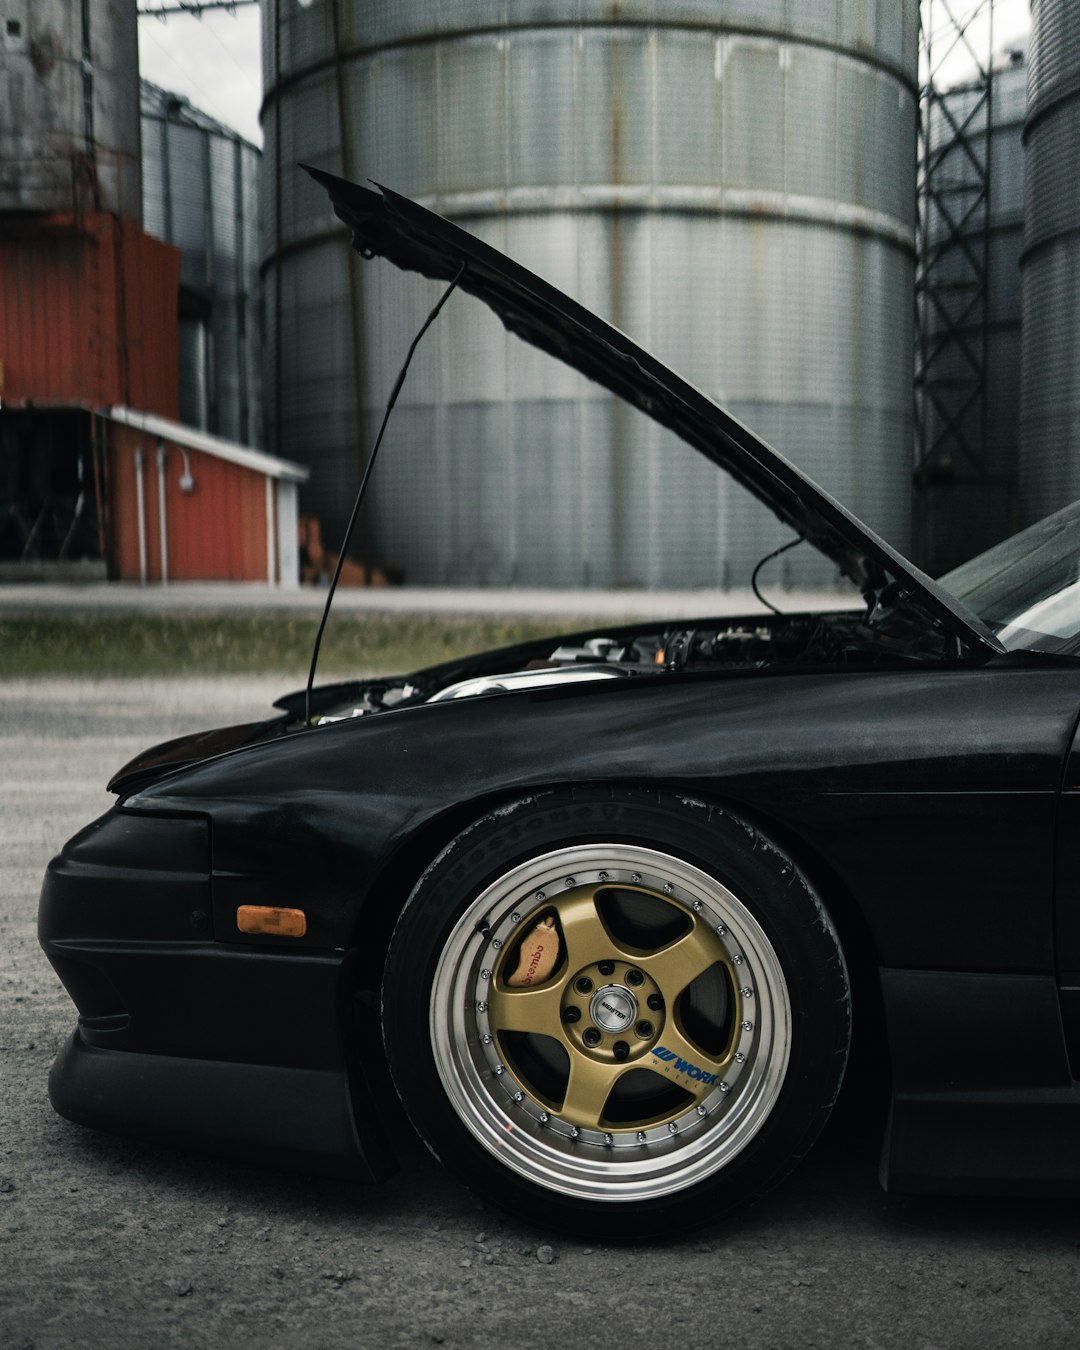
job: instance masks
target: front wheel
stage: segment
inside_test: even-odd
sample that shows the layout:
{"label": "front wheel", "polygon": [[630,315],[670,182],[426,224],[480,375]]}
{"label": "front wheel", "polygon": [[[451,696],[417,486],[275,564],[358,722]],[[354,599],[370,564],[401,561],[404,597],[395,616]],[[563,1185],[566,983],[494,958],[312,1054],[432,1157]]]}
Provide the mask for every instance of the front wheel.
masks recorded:
{"label": "front wheel", "polygon": [[485,1197],[532,1221],[610,1237],[646,1237],[707,1222],[765,1190],[803,1155],[825,1120],[842,1078],[850,1031],[847,974],[836,933],[816,896],[791,861],[743,820],[718,808],[659,792],[545,794],[486,816],[459,836],[427,870],[401,914],[389,951],[384,989],[384,1027],[391,1072],[410,1119],[440,1159]]}

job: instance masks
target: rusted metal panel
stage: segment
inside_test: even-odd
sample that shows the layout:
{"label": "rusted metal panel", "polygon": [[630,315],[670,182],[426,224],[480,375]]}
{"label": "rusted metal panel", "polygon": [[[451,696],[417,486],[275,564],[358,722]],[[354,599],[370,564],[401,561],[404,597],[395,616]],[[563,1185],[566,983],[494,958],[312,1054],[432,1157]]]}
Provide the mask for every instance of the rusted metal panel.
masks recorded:
{"label": "rusted metal panel", "polygon": [[[138,482],[134,453],[141,445],[140,438],[126,429],[113,427],[105,431],[109,438],[108,465],[109,502],[108,516],[109,526],[108,549],[109,574],[112,579],[131,581],[143,580],[140,558],[149,556],[145,536],[145,515],[140,526]],[[145,514],[145,492],[142,494],[142,510]]]}
{"label": "rusted metal panel", "polygon": [[6,402],[71,402],[103,407],[122,402],[174,418],[178,410],[178,339],[176,314],[179,272],[179,251],[144,234],[135,223],[99,213],[79,218],[54,216],[6,223],[0,237],[0,359],[4,371],[1,395]]}
{"label": "rusted metal panel", "polygon": [[141,217],[138,105],[137,14],[135,0],[4,0],[0,20],[0,212],[111,212],[137,221]]}
{"label": "rusted metal panel", "polygon": [[[918,4],[913,0],[528,0],[403,0],[395,4],[340,0],[340,4],[269,6],[265,28],[264,248],[267,343],[276,374],[271,446],[313,468],[302,502],[332,539],[343,530],[354,485],[403,353],[439,290],[380,268],[351,269],[347,231],[334,232],[325,199],[295,166],[298,161],[394,186],[501,249],[621,329],[722,403],[902,549],[909,534]],[[496,322],[455,298],[428,336],[401,396],[357,553],[367,561],[401,567],[412,584],[745,586],[759,558],[791,537],[737,487],[651,424],[519,343]],[[808,549],[779,558],[772,575],[788,584],[832,586],[832,567]]]}
{"label": "rusted metal panel", "polygon": [[121,299],[125,309],[125,344],[121,351],[127,362],[125,403],[176,418],[179,410],[179,346],[177,312],[180,260],[178,250],[147,235],[127,222],[121,222],[124,265],[120,280],[122,286]]}
{"label": "rusted metal panel", "polygon": [[110,572],[121,581],[193,581],[204,580],[267,581],[267,544],[266,475],[119,423],[110,423],[111,508]]}
{"label": "rusted metal panel", "polygon": [[196,486],[190,494],[180,494],[177,481],[181,456],[175,449],[169,451],[167,474],[169,489],[170,530],[176,529],[171,558],[177,578],[195,579],[267,580],[267,548],[265,498],[265,479],[260,474],[189,451]]}

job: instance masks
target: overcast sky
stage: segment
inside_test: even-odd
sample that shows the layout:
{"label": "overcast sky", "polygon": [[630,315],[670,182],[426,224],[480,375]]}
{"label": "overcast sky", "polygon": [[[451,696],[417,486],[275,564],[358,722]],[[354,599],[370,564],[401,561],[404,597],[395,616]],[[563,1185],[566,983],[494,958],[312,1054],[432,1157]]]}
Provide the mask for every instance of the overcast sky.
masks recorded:
{"label": "overcast sky", "polygon": [[[261,146],[262,138],[257,116],[261,98],[260,8],[256,5],[242,5],[234,11],[209,11],[201,19],[188,15],[173,15],[164,20],[144,16],[139,20],[141,73],[143,77],[167,89],[187,96],[194,104]],[[998,0],[995,9],[995,47],[1002,48],[1020,40],[1028,29],[1028,0]],[[957,53],[957,80],[964,75],[962,53]],[[970,8],[970,1],[953,6],[959,14]],[[160,0],[139,0],[147,8]]]}
{"label": "overcast sky", "polygon": [[[195,105],[261,146],[262,136],[258,120],[261,90],[260,13],[259,5],[241,5],[232,14],[224,10],[207,12],[201,19],[188,15],[171,15],[166,19],[144,16],[139,21],[141,76],[171,91],[185,95]],[[160,0],[140,0],[140,7],[150,7]]]}

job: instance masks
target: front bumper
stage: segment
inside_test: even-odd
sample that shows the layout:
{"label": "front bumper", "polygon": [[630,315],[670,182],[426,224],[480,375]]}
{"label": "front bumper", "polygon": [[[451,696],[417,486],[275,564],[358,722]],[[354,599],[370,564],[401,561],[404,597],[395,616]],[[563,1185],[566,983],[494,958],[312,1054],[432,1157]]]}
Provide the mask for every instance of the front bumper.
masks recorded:
{"label": "front bumper", "polygon": [[352,953],[321,950],[289,951],[215,941],[208,930],[212,907],[208,821],[131,816],[114,810],[69,842],[45,873],[39,909],[39,942],[80,1012],[78,1027],[56,1059],[49,1078],[49,1097],[60,1115],[94,1128],[141,1134],[241,1158],[368,1180],[382,1180],[397,1167],[374,1103],[362,1049],[377,1044],[376,1031],[353,998]]}

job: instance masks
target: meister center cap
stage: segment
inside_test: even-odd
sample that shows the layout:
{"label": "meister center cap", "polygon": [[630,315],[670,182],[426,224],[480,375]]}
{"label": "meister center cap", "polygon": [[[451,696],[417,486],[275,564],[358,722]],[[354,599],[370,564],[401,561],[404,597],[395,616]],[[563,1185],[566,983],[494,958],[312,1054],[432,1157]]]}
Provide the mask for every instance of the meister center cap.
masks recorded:
{"label": "meister center cap", "polygon": [[590,1012],[595,1025],[605,1031],[614,1033],[621,1032],[634,1024],[638,1013],[638,1003],[634,994],[627,988],[621,985],[612,984],[604,986],[598,990],[591,1001]]}

